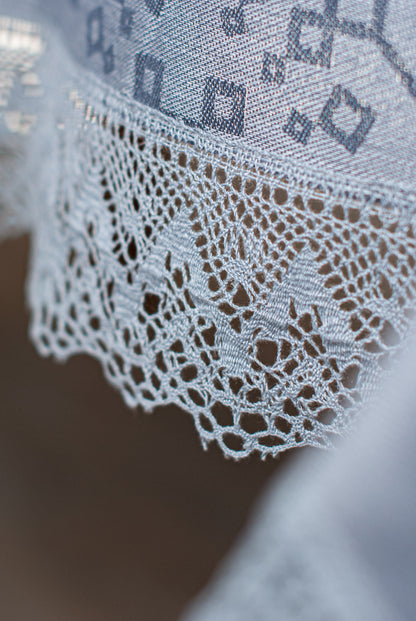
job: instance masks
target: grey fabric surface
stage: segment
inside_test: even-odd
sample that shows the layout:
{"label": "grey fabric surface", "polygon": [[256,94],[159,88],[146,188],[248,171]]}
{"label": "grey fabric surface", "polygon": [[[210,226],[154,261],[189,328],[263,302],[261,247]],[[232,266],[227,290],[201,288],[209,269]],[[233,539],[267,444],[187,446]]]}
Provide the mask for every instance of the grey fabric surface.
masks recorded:
{"label": "grey fabric surface", "polygon": [[406,353],[396,365],[394,373],[368,411],[362,412],[360,424],[353,435],[329,454],[322,455],[310,454],[299,461],[283,481],[276,480],[257,509],[250,526],[209,587],[185,616],[186,621],[243,621],[247,619],[297,621],[325,620],[360,621],[412,621],[416,614],[416,483],[415,479],[416,455],[416,393],[414,379],[416,371],[416,341],[414,335]]}
{"label": "grey fabric surface", "polygon": [[3,150],[13,144],[19,160],[18,178],[2,172],[2,229],[25,227],[34,233],[28,299],[32,314],[31,334],[40,353],[62,359],[83,351],[99,359],[109,381],[119,389],[128,405],[152,409],[158,404],[175,403],[191,412],[204,445],[216,440],[226,455],[239,459],[255,452],[263,458],[295,446],[327,446],[353,422],[362,402],[367,401],[383,379],[383,371],[407,337],[416,290],[414,163],[414,93],[412,71],[414,9],[395,0],[367,2],[244,2],[237,7],[218,2],[100,1],[1,0],[0,32],[1,94],[0,129]]}

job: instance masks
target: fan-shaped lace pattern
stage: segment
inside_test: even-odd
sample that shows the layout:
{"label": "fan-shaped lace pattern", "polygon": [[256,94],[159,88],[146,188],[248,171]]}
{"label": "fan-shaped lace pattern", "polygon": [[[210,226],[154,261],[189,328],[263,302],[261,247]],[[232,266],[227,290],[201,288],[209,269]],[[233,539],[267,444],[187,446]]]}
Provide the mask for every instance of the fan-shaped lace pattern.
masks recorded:
{"label": "fan-shaped lace pattern", "polygon": [[175,402],[192,414],[203,444],[216,440],[225,454],[240,458],[256,450],[263,457],[293,446],[325,445],[348,425],[358,404],[372,392],[391,353],[395,351],[406,333],[415,294],[415,245],[412,210],[402,196],[374,188],[366,193],[350,184],[301,173],[287,163],[268,162],[257,154],[225,146],[195,130],[186,129],[89,81],[70,96],[72,113],[59,111],[53,154],[57,174],[49,189],[50,199],[35,217],[33,260],[29,297],[32,310],[32,336],[41,353],[62,359],[81,351],[100,359],[107,379],[117,387],[130,406],[142,405],[147,411],[162,403]]}

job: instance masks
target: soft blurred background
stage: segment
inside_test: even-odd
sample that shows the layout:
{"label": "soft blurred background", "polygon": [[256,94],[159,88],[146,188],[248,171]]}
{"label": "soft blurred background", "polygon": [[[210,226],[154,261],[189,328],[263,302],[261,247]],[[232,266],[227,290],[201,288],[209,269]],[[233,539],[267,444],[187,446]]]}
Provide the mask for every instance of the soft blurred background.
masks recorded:
{"label": "soft blurred background", "polygon": [[159,408],[151,415],[129,410],[111,387],[107,386],[98,363],[82,355],[62,364],[39,358],[27,337],[28,315],[23,297],[30,242],[26,237],[3,242],[0,247],[0,621],[172,621],[178,618],[186,603],[204,586],[244,525],[253,503],[274,471],[282,472],[292,453],[263,462],[254,457],[239,463],[226,460],[215,445],[203,452],[191,416],[174,407]]}

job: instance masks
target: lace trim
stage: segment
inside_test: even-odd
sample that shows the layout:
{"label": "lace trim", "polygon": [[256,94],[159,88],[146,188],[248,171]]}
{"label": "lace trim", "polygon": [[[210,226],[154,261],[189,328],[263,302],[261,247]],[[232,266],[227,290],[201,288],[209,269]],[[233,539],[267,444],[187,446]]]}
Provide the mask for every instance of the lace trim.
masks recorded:
{"label": "lace trim", "polygon": [[[162,403],[175,403],[192,413],[204,446],[215,439],[226,454],[238,459],[256,451],[263,457],[294,446],[331,444],[331,435],[346,430],[360,401],[367,399],[380,377],[380,372],[406,336],[415,294],[414,196],[377,187],[363,189],[343,180],[330,179],[263,155],[185,127],[119,95],[76,67],[71,75],[68,102],[56,101],[45,151],[45,124],[37,138],[42,147],[40,186],[45,190],[42,202],[37,195],[33,219],[33,246],[29,296],[32,312],[31,335],[40,353],[62,359],[83,351],[100,359],[107,379],[120,390],[127,404],[149,410]],[[32,155],[39,165],[39,150]]]}

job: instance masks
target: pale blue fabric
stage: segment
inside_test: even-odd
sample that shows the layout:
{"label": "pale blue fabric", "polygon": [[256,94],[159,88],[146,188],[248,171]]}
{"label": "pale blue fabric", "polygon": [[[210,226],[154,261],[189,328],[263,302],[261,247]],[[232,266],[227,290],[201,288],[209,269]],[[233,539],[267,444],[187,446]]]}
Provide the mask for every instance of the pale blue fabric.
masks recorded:
{"label": "pale blue fabric", "polygon": [[[416,289],[415,198],[415,5],[401,0],[282,0],[245,2],[178,0],[0,0],[0,68],[5,102],[0,109],[0,133],[21,157],[18,181],[8,172],[2,176],[2,202],[28,214],[24,221],[33,232],[34,248],[28,292],[34,342],[41,353],[63,359],[84,351],[100,359],[106,375],[130,405],[152,410],[158,404],[174,402],[191,413],[204,445],[217,440],[225,454],[239,459],[255,452],[264,457],[298,445],[330,446],[334,435],[344,433],[383,378],[383,373],[406,339],[412,316]],[[24,177],[25,191],[15,198]],[[35,103],[33,84],[39,82]]]}
{"label": "pale blue fabric", "polygon": [[252,146],[322,171],[360,180],[364,184],[380,184],[414,191],[414,170],[416,159],[416,47],[414,34],[416,26],[416,6],[406,0],[281,0],[277,1],[177,0],[38,0],[45,17],[57,26],[77,61],[122,93],[187,124],[241,139],[243,145]]}
{"label": "pale blue fabric", "polygon": [[186,621],[373,621],[414,621],[416,614],[416,486],[415,471],[416,449],[416,393],[414,379],[416,368],[416,340],[414,334],[405,353],[396,365],[394,375],[380,392],[369,410],[363,411],[354,436],[339,445],[333,454],[307,454],[272,482],[252,517],[250,524],[209,585],[184,615]]}
{"label": "pale blue fabric", "polygon": [[[331,446],[334,435],[344,433],[385,381],[387,369],[407,340],[416,298],[415,186],[416,142],[416,4],[407,0],[243,0],[233,3],[221,0],[0,0],[0,156],[12,154],[0,171],[0,227],[3,235],[8,212],[33,234],[28,297],[31,314],[31,336],[40,353],[62,359],[85,352],[99,359],[108,380],[121,392],[127,404],[150,410],[163,403],[175,403],[191,413],[204,446],[216,440],[226,456],[238,459],[254,453],[263,458],[297,446]],[[403,620],[414,618],[414,429],[410,366],[406,364],[399,410],[375,410],[363,427],[357,427],[361,441],[347,443],[342,451],[305,464],[269,502],[250,537],[207,602],[197,606],[188,618],[198,621],[295,619],[313,621]]]}

